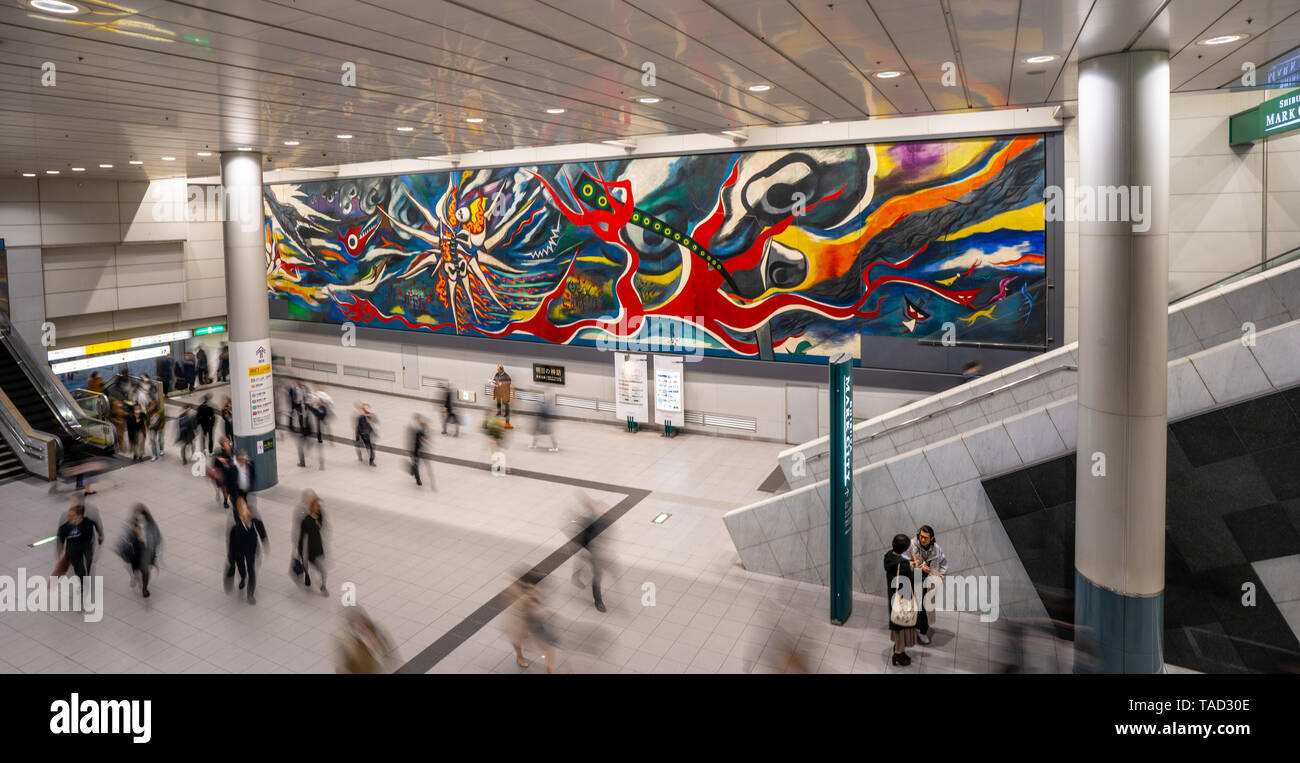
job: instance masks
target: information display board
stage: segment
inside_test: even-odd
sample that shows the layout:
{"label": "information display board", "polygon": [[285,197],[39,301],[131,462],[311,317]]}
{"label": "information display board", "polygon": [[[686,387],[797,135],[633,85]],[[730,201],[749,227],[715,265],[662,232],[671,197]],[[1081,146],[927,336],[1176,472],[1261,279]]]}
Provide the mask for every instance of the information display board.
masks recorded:
{"label": "information display board", "polygon": [[272,384],[270,338],[253,341],[229,342],[232,408],[236,435],[244,436],[261,434],[274,431],[274,392]]}
{"label": "information display board", "polygon": [[649,413],[649,403],[647,365],[647,356],[627,353],[615,353],[615,417],[623,422],[630,418],[636,423],[648,423],[650,418]]}
{"label": "information display board", "polygon": [[684,364],[681,356],[655,355],[654,360],[654,389],[656,418],[658,422],[680,428],[684,426]]}
{"label": "information display board", "polygon": [[562,385],[565,384],[565,366],[534,363],[532,365],[533,381],[536,383],[545,383]]}

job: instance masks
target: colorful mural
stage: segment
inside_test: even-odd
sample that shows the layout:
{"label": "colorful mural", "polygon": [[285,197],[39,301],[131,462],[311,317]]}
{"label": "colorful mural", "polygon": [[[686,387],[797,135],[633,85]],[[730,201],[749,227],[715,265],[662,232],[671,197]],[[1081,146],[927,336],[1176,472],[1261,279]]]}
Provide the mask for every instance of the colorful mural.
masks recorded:
{"label": "colorful mural", "polygon": [[818,362],[842,350],[858,356],[860,334],[940,338],[945,321],[954,323],[957,340],[1042,345],[1046,332],[1044,195],[1045,145],[1042,134],[1007,137],[708,154],[334,180],[268,186],[265,193],[268,287],[271,298],[286,300],[292,318],[396,329],[606,347],[631,340],[670,336],[688,352]]}

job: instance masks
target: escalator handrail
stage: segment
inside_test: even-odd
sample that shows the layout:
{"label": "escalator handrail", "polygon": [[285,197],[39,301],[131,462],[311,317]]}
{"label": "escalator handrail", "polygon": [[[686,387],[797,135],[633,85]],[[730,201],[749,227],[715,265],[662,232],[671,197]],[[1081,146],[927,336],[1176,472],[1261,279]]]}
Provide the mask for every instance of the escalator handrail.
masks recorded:
{"label": "escalator handrail", "polygon": [[1299,247],[1266,259],[1262,262],[1236,272],[1170,301],[1170,306],[1212,291],[1228,284],[1249,276],[1258,274],[1300,258],[1300,247]]}
{"label": "escalator handrail", "polygon": [[[46,373],[48,366],[37,366],[24,342],[14,340],[15,331],[12,325],[4,316],[0,314],[0,341],[18,366],[62,426],[71,434],[84,440],[92,440],[85,432],[85,428],[73,408],[76,404],[72,397],[61,384],[56,385]],[[109,422],[86,415],[83,410],[82,417],[106,427],[106,431],[112,431]],[[63,394],[56,394],[61,389]]]}
{"label": "escalator handrail", "polygon": [[[52,480],[63,457],[62,443],[56,435],[34,429],[4,392],[0,389],[0,428],[5,440],[12,448],[15,443],[27,456],[44,459],[48,473],[46,477]],[[23,454],[15,453],[21,460]],[[51,458],[50,449],[54,452]],[[42,439],[42,435],[49,440]]]}

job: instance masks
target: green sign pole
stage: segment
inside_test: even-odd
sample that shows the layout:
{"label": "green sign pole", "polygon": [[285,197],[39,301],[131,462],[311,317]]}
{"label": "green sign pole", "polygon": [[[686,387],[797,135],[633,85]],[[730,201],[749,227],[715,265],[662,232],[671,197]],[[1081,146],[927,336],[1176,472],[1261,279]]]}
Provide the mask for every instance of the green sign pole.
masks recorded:
{"label": "green sign pole", "polygon": [[852,526],[853,504],[852,480],[853,464],[853,417],[852,358],[846,353],[840,353],[830,359],[830,497],[830,558],[829,562],[830,618],[833,624],[842,625],[848,620],[852,610]]}

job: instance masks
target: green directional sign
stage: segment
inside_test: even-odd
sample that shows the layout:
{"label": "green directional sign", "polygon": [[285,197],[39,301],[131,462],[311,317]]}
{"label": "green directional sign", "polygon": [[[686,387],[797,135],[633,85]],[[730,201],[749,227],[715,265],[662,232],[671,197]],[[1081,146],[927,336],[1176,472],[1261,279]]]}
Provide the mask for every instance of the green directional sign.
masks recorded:
{"label": "green directional sign", "polygon": [[829,560],[830,616],[832,623],[839,625],[847,622],[852,610],[852,582],[853,448],[854,429],[853,406],[852,357],[845,353],[840,353],[830,359],[830,406],[831,414],[829,443],[830,457],[830,528]]}
{"label": "green directional sign", "polygon": [[194,334],[195,336],[199,336],[225,332],[226,329],[224,325],[215,325],[213,326],[208,326],[195,329]]}
{"label": "green directional sign", "polygon": [[1248,144],[1278,134],[1300,128],[1300,90],[1295,90],[1283,95],[1267,100],[1255,107],[1232,115],[1229,119],[1229,141],[1232,146]]}

